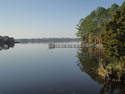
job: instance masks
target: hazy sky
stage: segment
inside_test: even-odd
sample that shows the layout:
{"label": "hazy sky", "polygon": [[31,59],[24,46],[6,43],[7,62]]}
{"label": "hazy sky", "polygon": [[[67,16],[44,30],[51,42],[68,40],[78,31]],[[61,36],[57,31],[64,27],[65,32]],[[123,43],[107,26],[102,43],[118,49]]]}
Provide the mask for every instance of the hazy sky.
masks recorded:
{"label": "hazy sky", "polygon": [[8,35],[17,38],[26,38],[53,37],[58,37],[56,36],[63,37],[74,36],[77,30],[76,29],[76,25],[79,21],[82,17],[83,18],[88,15],[91,11],[95,9],[99,6],[102,6],[106,8],[110,7],[113,3],[117,3],[117,4],[121,5],[124,0],[0,0],[0,35]]}

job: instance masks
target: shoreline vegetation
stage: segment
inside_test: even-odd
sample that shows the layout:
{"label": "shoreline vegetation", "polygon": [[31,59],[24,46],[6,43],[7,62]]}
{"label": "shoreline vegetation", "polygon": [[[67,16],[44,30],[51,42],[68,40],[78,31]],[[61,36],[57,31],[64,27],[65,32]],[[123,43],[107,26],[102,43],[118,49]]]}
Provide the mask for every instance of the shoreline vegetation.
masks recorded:
{"label": "shoreline vegetation", "polygon": [[[78,30],[77,35],[83,46],[83,47],[78,53],[78,57],[80,62],[80,66],[81,64],[84,69],[85,64],[87,66],[89,67],[90,66],[91,67],[86,70],[92,74],[96,69],[95,75],[99,76],[100,77],[105,81],[103,82],[125,82],[125,40],[125,0],[121,6],[116,5],[118,4],[113,4],[110,8],[106,9],[102,7],[98,7],[97,9],[93,11],[85,18],[80,20],[79,25],[78,23],[77,28]],[[95,69],[91,71],[91,68],[94,68],[95,65]],[[99,51],[99,56],[98,54]]]}
{"label": "shoreline vegetation", "polygon": [[15,43],[15,39],[12,37],[4,36],[0,36],[0,44],[8,44]]}
{"label": "shoreline vegetation", "polygon": [[101,93],[99,94],[115,94],[112,92],[116,92],[114,91],[119,90],[119,94],[124,94],[125,78],[125,57],[120,57],[120,59],[119,59],[115,57],[107,57],[103,54],[102,53],[103,50],[98,49],[86,48],[82,48],[81,50],[80,48],[77,54],[77,58],[78,56],[79,62],[78,61],[77,65],[80,69],[83,73],[84,72],[89,75],[89,77],[101,85],[103,87],[100,90]]}
{"label": "shoreline vegetation", "polygon": [[15,41],[15,39],[11,37],[5,36],[0,36],[0,50],[6,50],[10,48],[14,47]]}
{"label": "shoreline vegetation", "polygon": [[[112,34],[109,35],[105,33],[109,31],[113,28],[117,29],[121,29],[116,26],[120,26],[119,25],[117,22],[119,22],[121,18],[124,18],[124,15],[122,15],[124,12],[125,2],[122,2],[124,3],[120,6],[116,4],[114,4],[109,8],[106,9],[102,7],[99,7],[95,10],[91,12],[88,16],[83,19],[81,19],[77,25],[77,36],[81,42],[84,48],[85,47],[91,47],[96,48],[103,49],[103,48],[105,44],[104,42],[109,42],[104,40],[106,40],[106,36],[113,36],[114,33],[118,33],[114,31]],[[111,23],[116,23],[114,24],[116,25],[112,26],[113,24]],[[125,24],[120,25],[122,26],[122,25],[125,26]],[[119,20],[119,21],[117,20],[118,18]],[[110,27],[111,26],[113,27]],[[109,28],[111,29],[108,29]]]}

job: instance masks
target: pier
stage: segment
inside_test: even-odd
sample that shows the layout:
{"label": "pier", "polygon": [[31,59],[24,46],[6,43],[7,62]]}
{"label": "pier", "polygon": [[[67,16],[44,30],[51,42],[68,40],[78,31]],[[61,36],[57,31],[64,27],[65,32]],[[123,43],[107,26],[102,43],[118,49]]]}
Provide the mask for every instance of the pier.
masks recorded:
{"label": "pier", "polygon": [[58,48],[81,48],[81,43],[50,43],[48,44],[49,48],[49,49]]}

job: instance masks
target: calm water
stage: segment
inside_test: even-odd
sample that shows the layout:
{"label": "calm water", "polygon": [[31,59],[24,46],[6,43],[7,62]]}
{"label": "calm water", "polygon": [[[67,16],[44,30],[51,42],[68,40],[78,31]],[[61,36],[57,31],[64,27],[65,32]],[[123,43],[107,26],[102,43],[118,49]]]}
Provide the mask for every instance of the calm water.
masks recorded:
{"label": "calm water", "polygon": [[[103,90],[104,84],[100,83],[96,78],[96,80],[88,73],[83,69],[85,68],[82,69],[79,64],[79,58],[77,58],[78,50],[77,48],[66,48],[48,49],[48,44],[16,44],[14,48],[11,48],[7,50],[1,50],[0,53],[0,94],[104,94]],[[119,90],[118,88],[114,88],[114,93],[111,94],[118,94]],[[109,94],[107,89],[105,94]],[[112,88],[109,88],[109,92],[112,89]],[[124,90],[123,86],[122,89]]]}

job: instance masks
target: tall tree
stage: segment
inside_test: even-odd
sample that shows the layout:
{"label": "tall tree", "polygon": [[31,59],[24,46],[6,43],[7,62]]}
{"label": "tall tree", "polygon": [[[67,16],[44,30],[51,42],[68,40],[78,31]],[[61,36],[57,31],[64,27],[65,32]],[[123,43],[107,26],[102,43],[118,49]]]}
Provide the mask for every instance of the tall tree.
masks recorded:
{"label": "tall tree", "polygon": [[105,30],[102,34],[102,43],[104,47],[104,51],[107,55],[111,56],[116,55],[114,56],[119,56],[124,54],[123,51],[125,52],[125,6],[123,5],[121,9],[121,11],[117,11],[115,14],[114,16],[113,14],[112,20],[106,22],[104,26]]}

